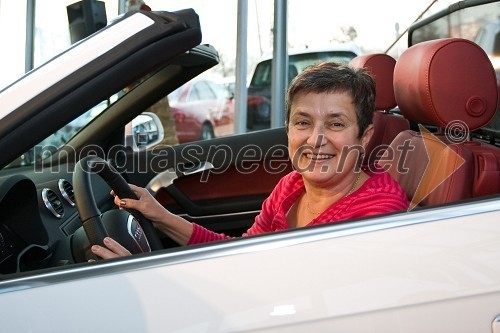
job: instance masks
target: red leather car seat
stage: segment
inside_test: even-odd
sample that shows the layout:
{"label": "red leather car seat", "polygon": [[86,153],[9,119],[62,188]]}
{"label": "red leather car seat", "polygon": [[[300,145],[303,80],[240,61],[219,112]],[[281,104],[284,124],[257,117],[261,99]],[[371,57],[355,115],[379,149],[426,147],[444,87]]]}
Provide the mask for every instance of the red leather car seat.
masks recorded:
{"label": "red leather car seat", "polygon": [[394,94],[393,83],[393,79],[394,69],[396,62],[392,57],[386,54],[369,54],[356,57],[350,61],[349,65],[354,68],[366,68],[370,73],[374,79],[376,84],[376,94],[375,105],[376,111],[373,118],[374,132],[372,137],[365,150],[364,164],[372,164],[378,160],[383,154],[386,148],[399,133],[410,128],[408,120],[401,116],[390,111],[397,106]]}
{"label": "red leather car seat", "polygon": [[432,134],[422,126],[420,132],[408,130],[401,133],[397,136],[379,162],[402,185],[412,202],[411,208],[417,205],[432,205],[500,192],[500,149],[494,146],[470,140],[469,133],[487,124],[493,117],[497,107],[498,93],[495,73],[491,63],[485,52],[477,44],[464,39],[450,38],[425,42],[412,46],[401,55],[396,64],[394,74],[394,85],[396,102],[405,118],[423,125],[430,125],[438,128],[438,133]]}

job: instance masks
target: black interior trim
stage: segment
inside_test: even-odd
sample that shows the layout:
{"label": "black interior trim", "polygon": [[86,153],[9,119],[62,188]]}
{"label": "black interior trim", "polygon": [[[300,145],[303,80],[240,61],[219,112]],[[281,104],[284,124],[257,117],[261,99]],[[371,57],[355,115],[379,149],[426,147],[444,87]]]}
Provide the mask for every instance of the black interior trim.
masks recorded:
{"label": "black interior trim", "polygon": [[[202,162],[209,162],[213,164],[215,170],[221,170],[235,164],[245,161],[245,157],[241,154],[236,154],[248,148],[248,142],[261,148],[265,158],[265,154],[280,150],[286,150],[288,141],[285,129],[283,127],[266,130],[252,132],[204,141],[199,141],[183,144],[173,146],[161,147],[151,150],[139,152],[128,152],[126,155],[118,156],[117,164],[124,167],[119,169],[130,182],[139,186],[144,186],[158,173],[170,168],[174,168],[177,172],[179,165],[183,165],[191,163],[196,164]],[[229,149],[234,153],[229,156],[220,153],[220,149]],[[133,170],[147,170],[147,172],[140,173]],[[288,154],[283,158],[288,160]]]}

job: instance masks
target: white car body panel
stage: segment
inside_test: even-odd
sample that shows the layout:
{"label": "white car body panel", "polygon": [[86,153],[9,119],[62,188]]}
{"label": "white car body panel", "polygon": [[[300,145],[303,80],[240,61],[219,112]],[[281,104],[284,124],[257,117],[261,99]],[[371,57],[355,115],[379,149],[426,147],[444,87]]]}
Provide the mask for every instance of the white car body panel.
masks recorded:
{"label": "white car body panel", "polygon": [[[500,249],[498,245],[500,233],[500,204],[499,200],[460,207],[460,213],[454,208],[443,208],[428,212],[414,212],[345,225],[332,226],[221,243],[158,256],[81,266],[81,277],[43,286],[39,282],[20,279],[0,284],[0,299],[2,332],[84,332],[95,331],[118,332],[221,332],[248,331],[271,332],[449,332],[491,332],[493,319],[500,313]],[[85,277],[85,271],[94,271],[94,277]]]}

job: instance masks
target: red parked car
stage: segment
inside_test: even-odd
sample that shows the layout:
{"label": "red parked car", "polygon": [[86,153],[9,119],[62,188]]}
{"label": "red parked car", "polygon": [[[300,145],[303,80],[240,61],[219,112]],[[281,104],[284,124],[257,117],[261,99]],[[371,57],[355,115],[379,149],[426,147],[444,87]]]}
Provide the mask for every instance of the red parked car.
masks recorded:
{"label": "red parked car", "polygon": [[234,105],[232,97],[224,87],[209,80],[203,79],[194,79],[187,83],[168,95],[170,107],[174,117],[177,136],[180,143],[209,139],[234,134]]}

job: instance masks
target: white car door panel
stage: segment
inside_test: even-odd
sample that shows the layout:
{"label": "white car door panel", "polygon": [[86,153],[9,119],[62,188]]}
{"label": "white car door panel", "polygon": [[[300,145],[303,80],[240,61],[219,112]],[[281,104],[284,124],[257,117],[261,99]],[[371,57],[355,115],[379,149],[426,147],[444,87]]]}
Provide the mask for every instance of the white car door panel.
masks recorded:
{"label": "white car door panel", "polygon": [[203,247],[199,246],[154,257],[140,257],[126,262],[120,261],[83,265],[78,272],[70,272],[65,282],[64,272],[46,276],[46,281],[56,281],[43,284],[44,277],[2,283],[0,300],[2,328],[7,332],[31,330],[61,332],[73,331],[212,332],[254,331],[283,332],[325,331],[339,332],[491,332],[492,322],[500,312],[500,275],[498,237],[500,230],[499,202],[492,201],[484,212],[471,218],[468,212],[481,206],[475,204],[459,213],[449,208],[407,213],[342,225],[313,228],[220,243]]}

